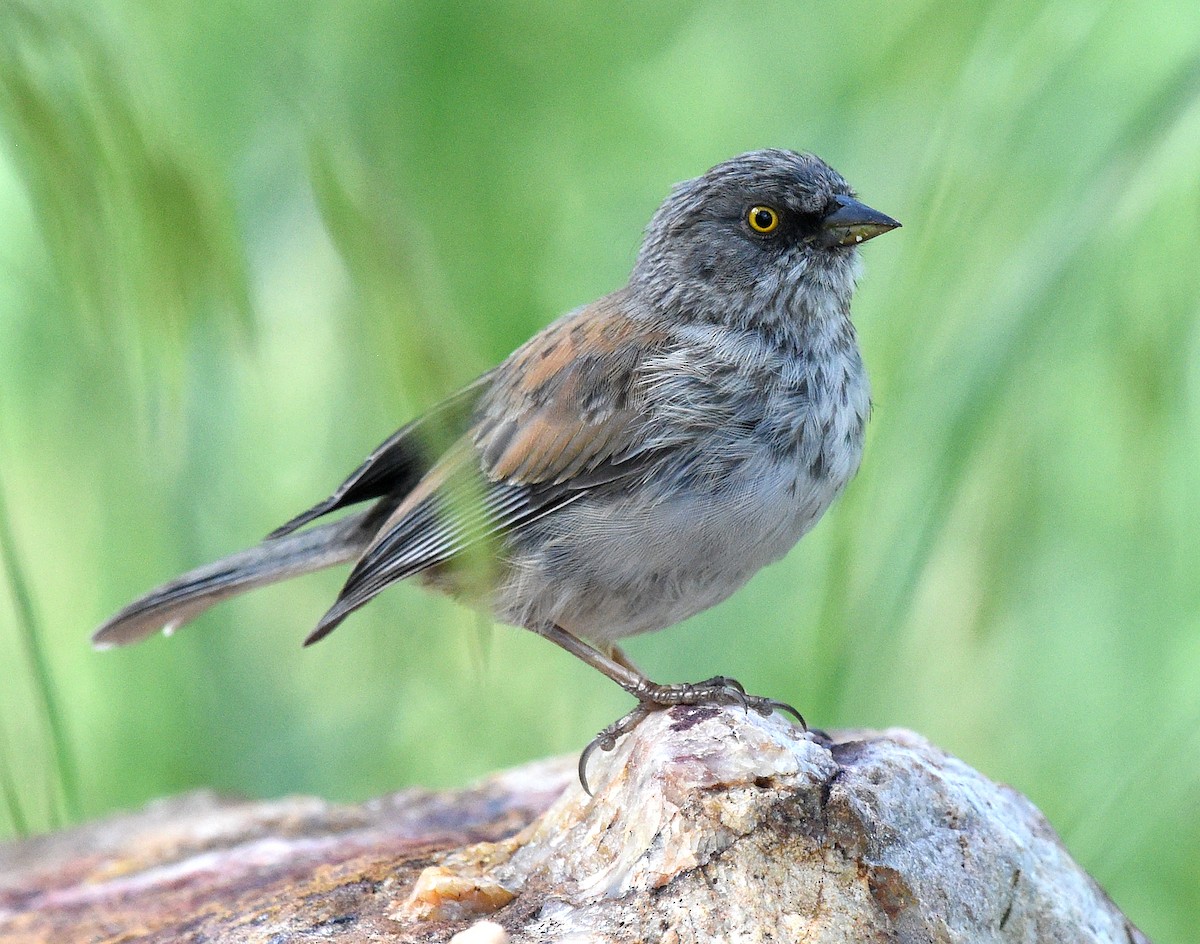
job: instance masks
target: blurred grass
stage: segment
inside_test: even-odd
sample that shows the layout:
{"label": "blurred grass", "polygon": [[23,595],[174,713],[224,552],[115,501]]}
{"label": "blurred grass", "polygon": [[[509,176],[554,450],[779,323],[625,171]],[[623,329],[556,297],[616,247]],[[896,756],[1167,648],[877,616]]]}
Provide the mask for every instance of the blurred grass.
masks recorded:
{"label": "blurred grass", "polygon": [[[1200,318],[1200,10],[1164,0],[877,4],[517,4],[216,2],[205,6],[11,1],[0,7],[0,393],[7,564],[29,588],[0,587],[0,832],[51,827],[76,757],[81,811],[89,816],[199,784],[263,795],[300,791],[358,798],[414,782],[449,783],[547,752],[574,751],[627,704],[611,684],[528,634],[499,629],[482,660],[474,617],[411,587],[391,591],[312,652],[297,645],[336,592],[341,574],[324,574],[223,606],[177,638],[102,656],[86,648],[87,631],[131,596],[179,570],[248,543],[325,493],[392,429],[491,365],[551,318],[622,283],[642,227],[670,184],[750,146],[813,148],[906,228],[871,245],[855,312],[877,403],[862,473],[840,504],[799,548],[724,606],[631,647],[656,679],[702,678],[719,671],[799,705],[816,725],[910,725],[1041,805],[1079,858],[1156,941],[1189,941],[1200,900]],[[46,660],[40,675],[23,655],[31,638]]]}
{"label": "blurred grass", "polygon": [[[47,771],[42,772],[46,787],[45,817],[50,826],[58,826],[79,816],[78,773],[60,708],[61,698],[51,673],[44,645],[45,635],[36,616],[23,564],[10,527],[3,481],[0,477],[0,561],[3,565],[4,583],[13,604],[17,633],[22,644],[25,670],[32,683],[35,705],[31,714],[44,720],[48,745]],[[12,772],[17,767],[8,754],[6,739],[0,737],[0,759],[5,769],[3,790],[8,817],[16,832],[23,833],[28,819],[22,792],[27,792],[32,778],[26,776],[22,791],[17,790]]]}

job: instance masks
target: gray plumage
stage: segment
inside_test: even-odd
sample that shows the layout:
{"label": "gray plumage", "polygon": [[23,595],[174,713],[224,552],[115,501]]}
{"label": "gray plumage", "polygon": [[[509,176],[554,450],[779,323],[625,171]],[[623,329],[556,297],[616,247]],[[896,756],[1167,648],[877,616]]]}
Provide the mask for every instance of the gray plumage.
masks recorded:
{"label": "gray plumage", "polygon": [[219,601],[251,589],[356,559],[370,542],[374,531],[364,526],[371,512],[360,512],[347,518],[284,537],[269,539],[256,546],[190,571],[155,589],[114,614],[94,635],[93,641],[97,648],[108,648],[138,641],[161,629],[169,634]]}
{"label": "gray plumage", "polygon": [[[500,621],[541,632],[617,680],[647,705],[665,704],[665,688],[628,669],[613,641],[673,624],[728,597],[761,567],[781,557],[815,523],[852,478],[861,459],[870,392],[849,314],[859,268],[857,243],[900,225],[856,201],[843,178],[815,156],[767,149],[742,155],[676,187],[652,219],[627,286],[551,324],[483,378],[429,414],[449,446],[437,446],[420,420],[391,437],[332,495],[255,547],[184,575],[129,605],[96,632],[97,645],[122,644],[193,618],[214,602],[253,587],[338,563],[355,562],[345,588],[308,640],[320,638],[389,585],[411,576],[489,611]],[[329,525],[297,530],[324,514],[364,500],[376,503],[368,510]],[[455,566],[472,547],[482,548],[489,562],[483,583]]]}

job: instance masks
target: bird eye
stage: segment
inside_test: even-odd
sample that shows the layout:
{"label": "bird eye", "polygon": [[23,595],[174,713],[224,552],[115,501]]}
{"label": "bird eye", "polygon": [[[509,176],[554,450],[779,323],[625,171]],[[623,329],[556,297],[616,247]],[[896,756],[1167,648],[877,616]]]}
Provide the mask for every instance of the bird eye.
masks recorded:
{"label": "bird eye", "polygon": [[747,223],[753,231],[765,235],[773,233],[779,226],[780,220],[778,212],[770,207],[757,205],[750,208],[747,215]]}

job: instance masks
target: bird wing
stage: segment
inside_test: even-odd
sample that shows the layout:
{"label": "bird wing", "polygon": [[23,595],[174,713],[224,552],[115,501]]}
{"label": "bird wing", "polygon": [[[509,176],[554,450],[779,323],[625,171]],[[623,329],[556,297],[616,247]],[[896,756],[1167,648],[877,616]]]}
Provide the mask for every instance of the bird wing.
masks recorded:
{"label": "bird wing", "polygon": [[400,499],[411,491],[432,466],[439,441],[452,442],[469,426],[473,412],[491,381],[493,372],[488,372],[397,431],[377,447],[363,462],[330,496],[290,520],[268,535],[268,539],[282,537],[335,510],[363,501],[387,495]]}
{"label": "bird wing", "polygon": [[471,438],[490,481],[533,486],[572,484],[577,488],[592,483],[602,466],[628,459],[636,449],[638,421],[644,414],[645,391],[639,380],[648,353],[666,339],[661,331],[630,318],[623,310],[624,295],[617,293],[557,321],[518,350],[497,371],[492,388],[483,400]]}
{"label": "bird wing", "polygon": [[589,488],[639,475],[651,459],[638,434],[645,412],[645,391],[640,379],[644,358],[665,340],[663,332],[625,315],[619,292],[563,317],[521,347],[492,374],[491,383],[479,402],[473,427],[429,471],[385,521],[351,573],[339,597],[306,642],[314,642],[331,632],[345,617],[394,582],[454,558],[472,545],[518,530],[584,496]]}

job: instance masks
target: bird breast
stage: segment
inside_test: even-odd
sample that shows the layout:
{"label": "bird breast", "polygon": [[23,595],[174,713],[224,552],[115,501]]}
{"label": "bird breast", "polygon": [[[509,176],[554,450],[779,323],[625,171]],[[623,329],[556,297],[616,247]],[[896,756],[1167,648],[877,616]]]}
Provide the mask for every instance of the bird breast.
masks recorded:
{"label": "bird breast", "polygon": [[813,333],[802,343],[778,343],[760,336],[709,328],[653,358],[646,369],[642,442],[662,458],[637,487],[584,497],[534,526],[539,540],[520,542],[496,601],[500,618],[532,628],[550,621],[586,638],[603,642],[671,625],[719,602],[741,587],[760,568],[782,557],[817,521],[858,469],[869,402],[868,387],[852,331],[847,322]]}

